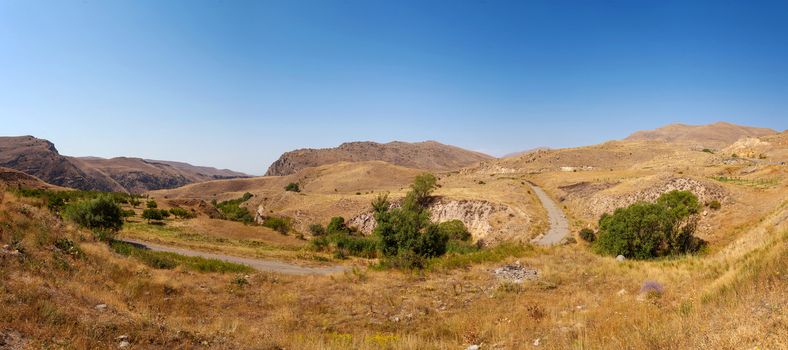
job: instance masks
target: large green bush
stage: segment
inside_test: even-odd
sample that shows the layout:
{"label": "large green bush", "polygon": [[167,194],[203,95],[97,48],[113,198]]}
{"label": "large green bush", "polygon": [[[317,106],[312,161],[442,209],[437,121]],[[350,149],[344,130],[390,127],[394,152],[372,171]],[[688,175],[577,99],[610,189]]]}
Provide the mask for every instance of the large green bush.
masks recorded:
{"label": "large green bush", "polygon": [[622,255],[629,258],[642,259],[695,252],[702,247],[703,241],[693,236],[697,221],[697,215],[699,208],[697,197],[689,191],[671,191],[660,196],[655,203],[636,203],[624,208],[617,208],[613,214],[604,214],[599,221],[599,231],[593,245],[594,249],[599,253],[607,255]]}
{"label": "large green bush", "polygon": [[64,210],[64,216],[81,226],[91,229],[110,231],[117,231],[122,227],[123,221],[123,212],[119,205],[109,196],[100,196],[93,199],[85,200],[70,204]]}

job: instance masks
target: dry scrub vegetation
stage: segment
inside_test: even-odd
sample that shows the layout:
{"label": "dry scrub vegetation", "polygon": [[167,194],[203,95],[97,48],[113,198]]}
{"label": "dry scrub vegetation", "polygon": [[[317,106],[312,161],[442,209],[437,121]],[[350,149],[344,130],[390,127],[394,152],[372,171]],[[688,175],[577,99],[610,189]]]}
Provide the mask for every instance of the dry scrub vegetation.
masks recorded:
{"label": "dry scrub vegetation", "polygon": [[[478,343],[482,349],[517,349],[538,347],[549,349],[669,349],[680,348],[717,349],[788,348],[788,314],[786,302],[788,279],[788,204],[784,203],[742,232],[730,247],[706,256],[689,256],[646,262],[624,261],[593,255],[582,243],[549,249],[507,244],[475,255],[438,257],[423,271],[376,270],[356,267],[338,275],[299,277],[260,272],[246,274],[202,272],[181,266],[170,269],[154,269],[140,260],[115,253],[104,243],[95,241],[90,234],[61,221],[38,202],[6,193],[0,206],[0,245],[7,245],[0,252],[0,338],[24,348],[116,348],[126,340],[131,348],[298,349],[455,349]],[[490,270],[515,260],[539,271],[538,279],[520,284],[497,280]],[[242,250],[241,240],[254,238],[250,236],[231,237],[216,247]],[[281,241],[269,244],[281,250],[291,244]],[[157,232],[142,233],[166,239],[167,235]],[[128,230],[142,231],[133,224]]]}

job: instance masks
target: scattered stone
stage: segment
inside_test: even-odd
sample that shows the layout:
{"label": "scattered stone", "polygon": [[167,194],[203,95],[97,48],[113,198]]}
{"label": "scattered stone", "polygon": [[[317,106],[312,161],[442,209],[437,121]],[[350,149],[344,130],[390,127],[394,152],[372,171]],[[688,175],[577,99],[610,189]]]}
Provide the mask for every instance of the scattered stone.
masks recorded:
{"label": "scattered stone", "polygon": [[622,262],[626,260],[626,259],[623,255],[619,255],[616,257],[616,261],[618,262]]}
{"label": "scattered stone", "polygon": [[22,337],[22,335],[17,331],[5,329],[7,330],[0,330],[0,349],[21,349],[25,347],[26,341]]}
{"label": "scattered stone", "polygon": [[115,339],[119,341],[128,340],[129,338],[129,336],[127,335],[122,335],[118,337]]}
{"label": "scattered stone", "polygon": [[119,349],[126,349],[130,347],[132,345],[129,342],[124,340],[125,341],[121,341],[118,346]]}
{"label": "scattered stone", "polygon": [[515,263],[505,265],[494,270],[494,274],[500,279],[514,283],[522,283],[527,280],[535,280],[538,276],[538,270],[536,269],[525,267],[521,265],[520,261],[516,261]]}
{"label": "scattered stone", "polygon": [[619,296],[623,296],[627,294],[627,291],[623,288],[619,290],[616,294]]}
{"label": "scattered stone", "polygon": [[539,346],[540,344],[540,338],[538,338],[533,341],[533,346]]}
{"label": "scattered stone", "polygon": [[105,304],[98,304],[95,306],[95,310],[96,309],[100,311],[103,311],[107,309],[107,305]]}
{"label": "scattered stone", "polygon": [[473,345],[471,345],[466,348],[466,350],[480,350],[480,346],[475,344]]}

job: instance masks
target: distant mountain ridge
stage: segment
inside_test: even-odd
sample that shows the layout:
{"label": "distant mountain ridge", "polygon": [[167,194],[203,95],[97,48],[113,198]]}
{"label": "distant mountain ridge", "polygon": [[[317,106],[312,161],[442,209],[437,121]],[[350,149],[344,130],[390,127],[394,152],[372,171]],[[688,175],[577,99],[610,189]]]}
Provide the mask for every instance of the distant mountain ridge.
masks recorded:
{"label": "distant mountain ridge", "polygon": [[285,153],[267,169],[266,176],[280,176],[293,174],[301,169],[335,163],[342,162],[381,161],[405,167],[435,171],[445,171],[459,169],[486,160],[494,158],[488,155],[433,141],[428,141],[412,143],[395,141],[383,144],[369,141],[343,143],[336,148],[313,149],[299,149]]}
{"label": "distant mountain ridge", "polygon": [[49,183],[60,186],[88,190],[94,190],[139,193],[150,190],[172,188],[192,183],[211,180],[244,177],[249,175],[228,170],[208,167],[194,166],[186,163],[123,157],[108,159],[96,157],[71,157],[60,155],[54,144],[48,141],[30,136],[20,136],[16,137],[0,137],[0,166],[14,169],[39,178]]}
{"label": "distant mountain ridge", "polygon": [[677,142],[688,142],[695,143],[701,146],[713,148],[723,148],[735,142],[743,137],[759,137],[778,133],[777,131],[769,128],[763,128],[743,126],[725,122],[718,122],[713,124],[701,125],[671,124],[652,130],[637,131],[628,136],[624,141],[654,141]]}

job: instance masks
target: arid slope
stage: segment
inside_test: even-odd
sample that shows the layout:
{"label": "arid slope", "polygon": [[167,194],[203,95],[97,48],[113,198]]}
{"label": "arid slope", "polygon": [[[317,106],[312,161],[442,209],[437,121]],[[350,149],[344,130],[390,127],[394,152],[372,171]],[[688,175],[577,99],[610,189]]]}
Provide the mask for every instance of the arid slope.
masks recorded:
{"label": "arid slope", "polygon": [[353,142],[345,143],[335,148],[317,149],[301,149],[285,153],[271,165],[266,173],[267,176],[279,176],[293,174],[305,168],[340,162],[353,162],[378,160],[405,167],[434,171],[442,171],[455,170],[492,158],[487,155],[432,141],[413,143],[400,142],[396,141],[384,144],[373,142]]}

